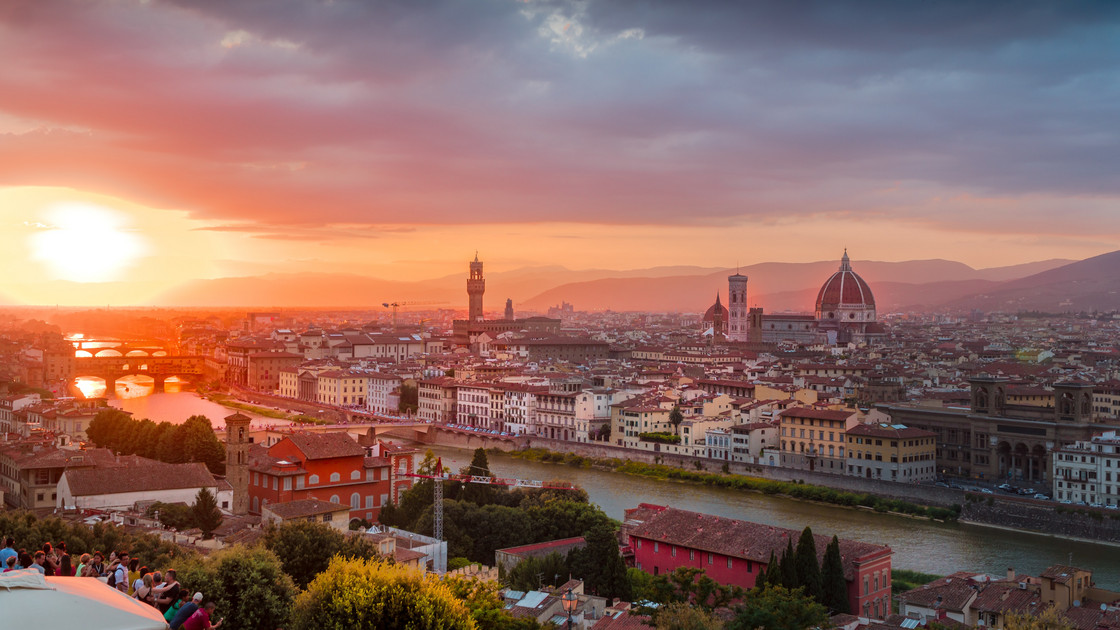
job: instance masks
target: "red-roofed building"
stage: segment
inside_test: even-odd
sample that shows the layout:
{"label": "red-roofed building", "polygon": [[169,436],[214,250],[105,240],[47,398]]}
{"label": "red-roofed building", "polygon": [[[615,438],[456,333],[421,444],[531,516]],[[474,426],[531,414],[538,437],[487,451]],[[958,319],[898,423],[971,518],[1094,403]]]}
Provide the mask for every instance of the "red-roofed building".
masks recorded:
{"label": "red-roofed building", "polygon": [[[654,575],[670,573],[680,566],[704,569],[706,576],[720,583],[752,588],[759,574],[765,570],[771,555],[781,556],[792,537],[795,546],[800,535],[797,531],[729,518],[641,503],[638,508],[627,510],[623,528],[637,568]],[[840,545],[845,580],[848,584],[849,608],[854,613],[879,619],[890,613],[892,550],[887,546],[842,539]],[[828,536],[815,535],[819,562],[830,540]]]}
{"label": "red-roofed building", "polygon": [[264,505],[311,498],[350,505],[350,518],[375,521],[382,507],[394,500],[402,484],[407,487],[411,478],[403,476],[394,484],[396,473],[411,474],[414,449],[396,449],[384,443],[363,447],[347,433],[293,433],[267,449],[257,446],[250,453],[248,492],[251,513],[260,514]]}

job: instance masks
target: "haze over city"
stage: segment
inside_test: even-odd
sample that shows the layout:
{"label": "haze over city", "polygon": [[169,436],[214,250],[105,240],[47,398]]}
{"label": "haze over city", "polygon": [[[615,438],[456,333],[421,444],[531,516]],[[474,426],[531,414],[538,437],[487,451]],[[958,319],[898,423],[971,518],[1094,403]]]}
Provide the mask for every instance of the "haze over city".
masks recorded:
{"label": "haze over city", "polygon": [[166,292],[194,280],[296,273],[417,281],[459,274],[477,249],[493,273],[552,265],[574,270],[628,270],[670,265],[722,269],[771,261],[836,261],[846,246],[861,261],[954,260],[978,269],[1054,259],[1077,260],[1118,249],[1117,177],[1117,3],[895,3],[446,2],[381,4],[284,2],[260,4],[217,2],[4,3],[0,11],[0,54],[10,61],[0,71],[0,261],[10,272],[0,283],[0,299],[13,304],[146,304],[167,302]]}

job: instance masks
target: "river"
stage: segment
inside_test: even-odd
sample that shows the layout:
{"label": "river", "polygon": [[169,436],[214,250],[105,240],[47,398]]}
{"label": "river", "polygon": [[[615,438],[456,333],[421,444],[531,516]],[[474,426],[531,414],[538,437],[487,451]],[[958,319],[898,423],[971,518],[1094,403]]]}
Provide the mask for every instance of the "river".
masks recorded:
{"label": "river", "polygon": [[[236,411],[252,418],[254,425],[267,425],[288,424],[286,420],[276,419],[249,412],[231,409],[201,397],[189,389],[189,385],[170,377],[165,384],[165,392],[155,393],[152,378],[140,376],[132,376],[118,379],[115,390],[108,398],[109,405],[131,413],[137,419],[150,419],[157,422],[166,421],[179,425],[192,415],[205,415],[215,428],[224,428],[222,419]],[[103,379],[80,377],[75,385],[88,397],[106,396],[106,388]]]}
{"label": "river", "polygon": [[[544,480],[561,479],[585,488],[591,500],[613,518],[622,520],[625,510],[641,502],[652,503],[799,530],[808,525],[817,533],[889,545],[894,551],[894,567],[943,575],[961,570],[1003,575],[1010,566],[1018,572],[1036,575],[1052,564],[1071,564],[1093,570],[1096,583],[1103,588],[1120,591],[1120,547],[966,524],[946,524],[718,488],[669,482],[569,466],[526,461],[493,451],[490,455],[491,470],[496,476]],[[168,383],[166,393],[151,393],[151,388],[131,385],[126,393],[119,385],[109,404],[132,412],[135,417],[178,423],[195,414],[205,415],[218,425],[231,410]],[[432,449],[446,464],[456,471],[470,461],[472,451],[436,446]],[[258,424],[284,422],[250,414]]]}
{"label": "river", "polygon": [[[810,525],[815,533],[888,545],[894,550],[893,567],[943,575],[958,571],[974,571],[1003,576],[1011,566],[1019,573],[1037,575],[1050,565],[1070,563],[1093,570],[1097,586],[1120,591],[1120,547],[958,523],[948,524],[806,502],[760,494],[657,480],[589,469],[527,461],[493,451],[489,454],[491,469],[495,476],[545,480],[562,479],[586,489],[592,502],[600,506],[610,517],[621,520],[625,510],[642,502],[667,505],[681,509],[758,522],[798,530]],[[455,471],[468,464],[473,452],[437,446],[432,450]]]}

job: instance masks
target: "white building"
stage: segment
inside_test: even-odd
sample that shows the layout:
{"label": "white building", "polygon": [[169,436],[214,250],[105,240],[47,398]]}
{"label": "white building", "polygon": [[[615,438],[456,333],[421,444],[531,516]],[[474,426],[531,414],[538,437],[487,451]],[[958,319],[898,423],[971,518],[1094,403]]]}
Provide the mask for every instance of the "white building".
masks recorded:
{"label": "white building", "polygon": [[1115,431],[1109,431],[1094,437],[1088,442],[1078,442],[1055,450],[1052,459],[1052,478],[1054,482],[1055,500],[1094,505],[1120,506],[1120,439]]}
{"label": "white building", "polygon": [[171,464],[154,462],[137,467],[93,468],[70,469],[64,472],[58,483],[56,508],[99,509],[129,509],[139,501],[152,501],[193,504],[200,490],[204,487],[216,496],[218,508],[228,511],[232,505],[232,488],[227,482],[218,482],[202,463]]}
{"label": "white building", "polygon": [[396,415],[399,411],[399,391],[403,381],[399,376],[374,372],[367,374],[366,409],[372,413]]}
{"label": "white building", "polygon": [[344,407],[365,407],[367,384],[367,375],[360,372],[345,370],[332,370],[318,374],[317,393],[318,403]]}
{"label": "white building", "polygon": [[492,385],[485,383],[476,384],[470,383],[461,383],[456,390],[456,423],[486,430],[492,429],[490,390]]}

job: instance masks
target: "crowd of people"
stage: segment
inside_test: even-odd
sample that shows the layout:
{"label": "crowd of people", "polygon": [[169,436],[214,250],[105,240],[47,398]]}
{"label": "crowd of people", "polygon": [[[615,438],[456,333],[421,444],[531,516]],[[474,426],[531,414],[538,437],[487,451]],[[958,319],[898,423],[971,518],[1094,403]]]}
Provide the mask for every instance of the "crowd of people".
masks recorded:
{"label": "crowd of people", "polygon": [[43,549],[30,552],[25,549],[16,550],[14,538],[8,537],[0,554],[0,564],[5,572],[20,570],[35,570],[45,576],[68,577],[83,577],[99,579],[118,591],[160,611],[172,630],[209,630],[221,627],[223,619],[212,620],[216,605],[214,601],[205,602],[202,592],[192,594],[179,583],[174,568],[163,572],[140,565],[140,558],[131,558],[127,551],[112,551],[107,559],[101,551],[82,554],[76,567],[63,541],[44,544]]}

